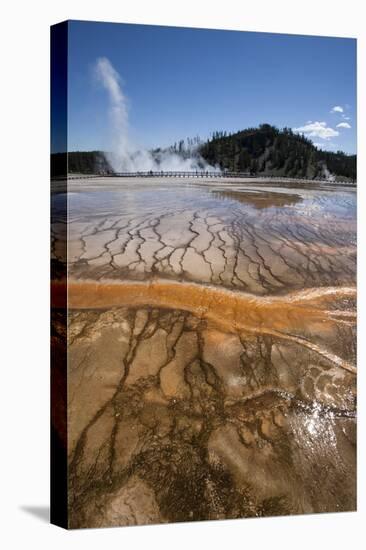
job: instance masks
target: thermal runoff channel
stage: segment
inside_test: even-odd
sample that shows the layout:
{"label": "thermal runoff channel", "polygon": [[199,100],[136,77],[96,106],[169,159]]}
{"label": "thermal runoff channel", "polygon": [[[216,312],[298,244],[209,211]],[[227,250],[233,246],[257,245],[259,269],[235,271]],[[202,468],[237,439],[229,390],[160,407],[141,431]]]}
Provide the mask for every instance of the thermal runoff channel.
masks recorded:
{"label": "thermal runoff channel", "polygon": [[[69,419],[70,527],[89,527],[354,510],[356,495],[355,417],[356,413],[356,287],[356,196],[355,187],[321,183],[264,182],[259,179],[96,177],[69,181],[68,303]],[[64,226],[61,220],[53,226],[53,254],[56,262],[67,261],[60,254]],[[53,282],[54,299],[64,296],[63,280]],[[56,193],[55,206],[63,199]]]}

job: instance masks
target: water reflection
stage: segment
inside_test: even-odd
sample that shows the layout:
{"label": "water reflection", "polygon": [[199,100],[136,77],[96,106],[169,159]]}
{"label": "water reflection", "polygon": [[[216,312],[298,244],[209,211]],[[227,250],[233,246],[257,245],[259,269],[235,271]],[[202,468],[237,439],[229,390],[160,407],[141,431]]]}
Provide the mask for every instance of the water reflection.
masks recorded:
{"label": "water reflection", "polygon": [[219,196],[220,198],[233,200],[253,206],[258,209],[263,209],[273,207],[279,208],[293,205],[303,200],[300,195],[287,193],[274,192],[258,191],[236,190],[214,190],[212,193]]}

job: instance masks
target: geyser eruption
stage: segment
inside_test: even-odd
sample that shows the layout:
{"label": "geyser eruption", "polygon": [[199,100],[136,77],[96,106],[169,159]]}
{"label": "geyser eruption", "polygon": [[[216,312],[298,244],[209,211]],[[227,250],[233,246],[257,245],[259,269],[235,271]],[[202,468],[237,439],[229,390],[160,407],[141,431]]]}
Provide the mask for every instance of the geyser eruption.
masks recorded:
{"label": "geyser eruption", "polygon": [[[121,79],[118,73],[107,58],[103,57],[97,59],[95,70],[97,78],[101,83],[108,93],[109,103],[109,115],[111,122],[112,137],[114,150],[109,159],[115,171],[133,171],[134,169],[128,136],[128,123],[127,102],[121,87]],[[113,161],[118,160],[118,165],[114,166]]]}
{"label": "geyser eruption", "polygon": [[107,154],[108,160],[115,172],[162,171],[218,171],[219,167],[212,167],[200,156],[196,147],[184,151],[184,156],[167,149],[154,153],[146,149],[135,146],[129,136],[127,98],[122,89],[122,79],[111,63],[105,56],[97,59],[95,67],[95,72],[98,80],[108,93],[110,125],[112,137],[112,152]]}

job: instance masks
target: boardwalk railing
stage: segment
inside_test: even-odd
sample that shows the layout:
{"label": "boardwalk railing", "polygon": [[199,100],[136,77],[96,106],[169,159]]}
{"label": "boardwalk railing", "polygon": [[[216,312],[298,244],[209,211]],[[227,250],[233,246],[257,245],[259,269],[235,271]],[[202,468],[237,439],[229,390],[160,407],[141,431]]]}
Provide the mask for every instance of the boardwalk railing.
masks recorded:
{"label": "boardwalk railing", "polygon": [[80,174],[74,175],[70,173],[68,177],[72,179],[79,179],[87,177],[150,177],[198,177],[196,178],[205,177],[210,177],[214,178],[221,177],[252,177],[250,173],[238,172],[233,173],[217,171],[139,171],[135,172],[119,172],[94,175]]}
{"label": "boardwalk railing", "polygon": [[314,178],[283,176],[266,175],[256,174],[251,174],[247,172],[211,171],[139,171],[137,172],[123,172],[113,173],[87,174],[69,174],[68,179],[72,180],[81,179],[117,177],[126,178],[167,178],[172,177],[179,178],[218,178],[222,179],[227,178],[239,178],[263,180],[270,180],[274,181],[279,180],[285,180],[303,182],[342,183],[352,185],[356,183],[355,181],[343,180],[332,181],[325,178]]}
{"label": "boardwalk railing", "polygon": [[[145,171],[143,172],[137,172],[131,173],[125,172],[113,174],[116,176],[121,177],[221,177],[226,173],[219,171]],[[242,177],[250,177],[250,173],[240,173]]]}

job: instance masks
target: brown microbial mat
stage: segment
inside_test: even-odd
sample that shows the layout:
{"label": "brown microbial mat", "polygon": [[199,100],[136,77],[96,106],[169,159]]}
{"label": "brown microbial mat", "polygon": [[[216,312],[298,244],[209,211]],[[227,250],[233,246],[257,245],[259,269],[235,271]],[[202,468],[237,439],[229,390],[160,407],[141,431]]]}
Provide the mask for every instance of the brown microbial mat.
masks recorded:
{"label": "brown microbial mat", "polygon": [[[55,345],[68,345],[67,439],[69,483],[69,524],[70,528],[127,525],[356,510],[356,190],[352,187],[312,185],[260,185],[243,182],[110,178],[69,182],[67,232],[61,216],[53,222],[53,259],[55,266],[67,263],[68,280],[53,280],[53,329]],[[67,331],[57,309],[66,290],[68,298]],[[62,192],[52,195],[54,212],[64,199]],[[62,252],[68,235],[68,258]]]}

